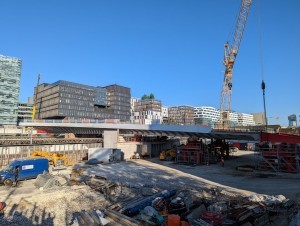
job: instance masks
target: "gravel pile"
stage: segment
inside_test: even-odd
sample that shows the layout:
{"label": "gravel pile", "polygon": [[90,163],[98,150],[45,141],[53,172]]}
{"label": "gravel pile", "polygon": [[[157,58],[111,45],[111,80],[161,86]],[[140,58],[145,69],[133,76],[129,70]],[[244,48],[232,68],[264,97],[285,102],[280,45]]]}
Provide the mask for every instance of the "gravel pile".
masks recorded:
{"label": "gravel pile", "polygon": [[71,223],[73,217],[73,213],[77,211],[87,210],[102,209],[108,204],[102,195],[91,190],[88,186],[82,185],[83,186],[62,187],[51,189],[29,197],[24,198],[20,195],[6,201],[7,205],[4,212],[4,216],[0,216],[0,225],[14,225],[18,226],[39,225],[65,225]]}

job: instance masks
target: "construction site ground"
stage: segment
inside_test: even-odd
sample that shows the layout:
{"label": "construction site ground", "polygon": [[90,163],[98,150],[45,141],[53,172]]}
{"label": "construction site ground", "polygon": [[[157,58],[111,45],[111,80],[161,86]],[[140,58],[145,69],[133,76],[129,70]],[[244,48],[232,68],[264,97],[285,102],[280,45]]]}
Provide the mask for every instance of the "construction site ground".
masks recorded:
{"label": "construction site ground", "polygon": [[[161,161],[156,158],[128,160],[120,163],[88,165],[83,162],[76,165],[73,168],[82,169],[85,176],[92,176],[96,175],[118,183],[125,186],[119,191],[119,195],[130,197],[134,199],[137,189],[147,185],[155,190],[174,189],[185,189],[192,190],[196,192],[204,189],[217,188],[227,195],[235,195],[250,196],[251,194],[258,193],[272,195],[283,195],[294,200],[299,201],[300,195],[300,179],[299,175],[281,174],[254,172],[245,172],[237,171],[236,167],[240,165],[254,165],[254,157],[253,152],[247,151],[239,151],[234,153],[233,158],[225,161],[224,167],[218,164],[196,166],[176,164],[173,162]],[[0,186],[0,201],[8,204],[0,217],[0,225],[70,225],[74,219],[74,213],[85,210],[90,211],[98,209],[104,210],[110,207],[119,201],[114,197],[108,197],[95,190],[81,182],[70,186],[65,186],[55,187],[45,190],[37,189],[34,184],[35,179],[21,182],[17,187],[10,187]],[[53,174],[65,175],[66,177],[70,176],[72,168],[60,171],[54,171]]]}

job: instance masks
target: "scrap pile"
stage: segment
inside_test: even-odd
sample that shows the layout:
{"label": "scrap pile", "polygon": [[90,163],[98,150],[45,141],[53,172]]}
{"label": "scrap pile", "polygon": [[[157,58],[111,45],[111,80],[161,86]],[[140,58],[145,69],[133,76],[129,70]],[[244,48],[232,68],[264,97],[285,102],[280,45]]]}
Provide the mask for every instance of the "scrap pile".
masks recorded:
{"label": "scrap pile", "polygon": [[248,197],[216,187],[202,188],[202,190],[198,190],[176,187],[172,189],[162,190],[162,185],[158,183],[154,185],[143,179],[143,183],[139,180],[130,182],[121,178],[105,175],[87,174],[83,168],[72,169],[70,178],[63,181],[61,177],[47,174],[39,175],[35,183],[37,187],[48,188],[58,185],[87,185],[93,190],[102,194],[109,203],[104,209],[100,210],[76,212],[73,216],[73,225],[104,225],[115,222],[128,222],[121,225],[140,225],[181,226],[187,225],[198,226],[222,226],[220,225],[233,226],[240,225],[244,226],[259,225],[257,226],[272,225],[287,225],[299,210],[298,203],[281,195],[277,196],[260,195],[256,194]]}
{"label": "scrap pile", "polygon": [[[291,220],[299,208],[297,202],[287,199],[283,195],[276,196],[258,195],[258,194],[247,197],[215,187],[212,187],[201,190],[197,190],[177,188],[165,190],[160,190],[159,185],[155,186],[150,184],[131,184],[125,180],[120,180],[97,175],[90,176],[85,174],[80,169],[72,171],[71,177],[71,181],[86,184],[92,189],[103,194],[110,203],[103,211],[106,214],[113,212],[115,217],[119,220],[123,218],[128,220],[128,225],[132,225],[129,220],[132,219],[135,225],[138,221],[141,225],[146,225],[181,226],[185,225],[202,226],[241,225],[245,226],[258,225],[277,225],[278,221],[282,225],[287,225]],[[85,223],[77,225],[94,225],[87,223],[91,220],[94,213],[80,213],[73,217],[79,222]]]}
{"label": "scrap pile", "polygon": [[110,211],[114,211],[125,217],[129,217],[142,225],[152,225],[181,226],[186,225],[201,226],[242,225],[247,226],[256,225],[260,226],[269,225],[277,225],[280,221],[280,225],[284,225],[288,224],[299,209],[297,203],[282,196],[255,195],[248,197],[244,197],[231,193],[213,188],[211,189],[199,191],[181,190],[166,190],[158,192],[153,195],[145,197],[136,195],[134,198],[130,198],[116,203],[108,207],[104,212]]}

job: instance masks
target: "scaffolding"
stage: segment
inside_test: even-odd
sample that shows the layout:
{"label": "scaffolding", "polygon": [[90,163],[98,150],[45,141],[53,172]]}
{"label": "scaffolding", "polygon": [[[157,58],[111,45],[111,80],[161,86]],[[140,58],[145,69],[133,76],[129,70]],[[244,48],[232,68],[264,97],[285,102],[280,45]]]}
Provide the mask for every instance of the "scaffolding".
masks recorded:
{"label": "scaffolding", "polygon": [[300,169],[299,165],[300,161],[300,144],[278,143],[269,147],[267,144],[263,145],[257,149],[255,161],[256,169],[262,171],[284,172],[287,173],[300,173]]}
{"label": "scaffolding", "polygon": [[185,145],[181,145],[180,147],[177,147],[177,151],[176,160],[177,163],[180,163],[192,165],[198,165],[207,164],[211,163],[214,158],[212,155],[212,152],[209,147],[201,142],[190,142]]}

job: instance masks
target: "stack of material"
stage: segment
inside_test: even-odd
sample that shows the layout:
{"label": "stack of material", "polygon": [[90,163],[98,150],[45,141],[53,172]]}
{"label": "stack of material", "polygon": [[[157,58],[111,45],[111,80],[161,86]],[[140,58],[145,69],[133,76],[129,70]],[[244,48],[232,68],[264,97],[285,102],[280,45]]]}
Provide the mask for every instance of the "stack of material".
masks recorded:
{"label": "stack of material", "polygon": [[57,184],[56,181],[56,180],[52,175],[48,174],[39,174],[34,183],[34,185],[38,188],[42,190],[48,189],[55,186]]}
{"label": "stack of material", "polygon": [[92,178],[88,178],[90,179],[86,181],[86,184],[90,186],[92,189],[100,192],[106,196],[106,197],[110,197],[113,192],[115,192],[115,190],[117,186],[117,184],[111,181],[108,181],[106,178],[102,177],[94,177]]}
{"label": "stack of material", "polygon": [[100,210],[96,210],[96,211],[87,212],[85,211],[73,213],[73,220],[71,224],[71,226],[87,226],[106,225],[113,225],[134,226],[140,226],[141,224],[137,221],[119,213],[115,211],[111,210],[105,210],[105,212]]}

